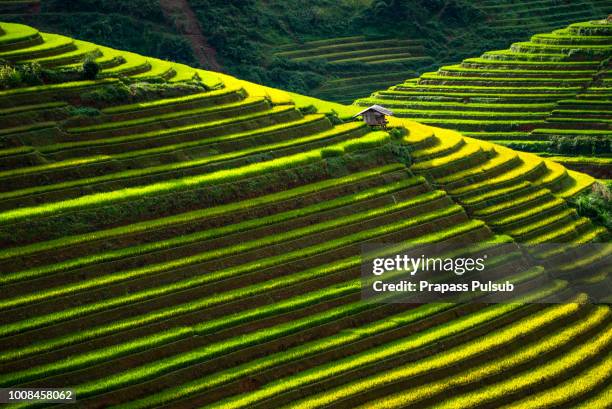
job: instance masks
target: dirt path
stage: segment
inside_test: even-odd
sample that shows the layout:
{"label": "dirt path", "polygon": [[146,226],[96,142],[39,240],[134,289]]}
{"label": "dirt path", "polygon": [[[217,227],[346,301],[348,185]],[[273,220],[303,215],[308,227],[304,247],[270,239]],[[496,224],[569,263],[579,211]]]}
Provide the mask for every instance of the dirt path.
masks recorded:
{"label": "dirt path", "polygon": [[176,27],[178,32],[188,39],[191,45],[195,55],[200,64],[206,69],[217,71],[221,71],[221,67],[216,58],[216,50],[209,45],[202,33],[201,28],[196,15],[186,0],[160,0],[160,5],[165,15]]}

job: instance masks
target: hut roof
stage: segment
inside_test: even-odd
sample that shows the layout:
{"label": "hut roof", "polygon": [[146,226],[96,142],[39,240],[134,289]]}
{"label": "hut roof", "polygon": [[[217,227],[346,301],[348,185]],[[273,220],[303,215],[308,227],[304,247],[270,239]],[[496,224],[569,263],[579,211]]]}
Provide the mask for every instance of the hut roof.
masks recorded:
{"label": "hut roof", "polygon": [[393,116],[393,112],[390,110],[379,105],[373,105],[361,111],[352,117],[354,118],[361,115],[366,112],[372,110],[387,116]]}

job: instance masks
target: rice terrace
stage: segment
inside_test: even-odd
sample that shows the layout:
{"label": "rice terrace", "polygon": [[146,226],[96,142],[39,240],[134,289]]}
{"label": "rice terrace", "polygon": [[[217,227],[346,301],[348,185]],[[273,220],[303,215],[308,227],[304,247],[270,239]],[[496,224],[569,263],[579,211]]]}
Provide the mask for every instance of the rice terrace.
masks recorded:
{"label": "rice terrace", "polygon": [[[612,245],[612,2],[608,0],[414,0],[225,0],[5,0],[0,2],[0,405],[10,408],[67,407],[90,408],[482,408],[612,408]],[[412,262],[441,260],[435,269],[401,267],[410,253]]]}

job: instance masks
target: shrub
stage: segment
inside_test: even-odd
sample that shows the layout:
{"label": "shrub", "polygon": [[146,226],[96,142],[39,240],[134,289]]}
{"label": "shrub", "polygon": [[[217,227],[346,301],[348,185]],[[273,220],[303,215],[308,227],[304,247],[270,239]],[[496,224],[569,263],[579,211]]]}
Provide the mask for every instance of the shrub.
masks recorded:
{"label": "shrub", "polygon": [[408,130],[404,127],[396,127],[398,128],[393,128],[389,130],[389,133],[392,139],[397,140],[401,140],[404,136],[408,135]]}
{"label": "shrub", "polygon": [[98,116],[100,115],[100,111],[98,109],[90,107],[82,106],[70,106],[69,108],[69,112],[71,116],[84,116],[91,117]]}
{"label": "shrub", "polygon": [[299,110],[303,115],[314,114],[316,114],[318,110],[317,109],[313,104],[303,107],[300,107]]}
{"label": "shrub", "polygon": [[345,123],[340,119],[340,118],[338,114],[335,110],[332,109],[330,113],[326,113],[326,116],[330,121],[333,125],[337,125]]}
{"label": "shrub", "polygon": [[87,103],[98,104],[107,104],[115,102],[121,102],[128,101],[130,96],[129,88],[123,82],[119,82],[116,84],[112,84],[96,88],[85,92],[80,95],[81,100]]}
{"label": "shrub", "polygon": [[585,155],[608,154],[612,153],[612,140],[606,136],[585,136],[577,137],[569,135],[570,136],[559,136],[555,135],[550,137],[551,147],[552,152],[574,155]]}
{"label": "shrub", "polygon": [[329,158],[341,156],[345,153],[344,152],[341,148],[335,147],[329,147],[327,148],[323,148],[321,151],[321,156],[324,158]]}
{"label": "shrub", "polygon": [[83,70],[83,76],[85,80],[95,80],[100,71],[100,66],[92,59],[86,59],[84,63],[82,68]]}
{"label": "shrub", "polygon": [[34,86],[43,84],[42,75],[43,77],[43,72],[39,64],[33,63],[14,65],[4,61],[0,66],[0,89],[7,89],[26,86]]}
{"label": "shrub", "polygon": [[30,86],[35,85],[41,85],[43,82],[42,77],[43,71],[40,65],[36,63],[28,63],[17,66],[17,68],[21,74],[21,79],[23,83]]}
{"label": "shrub", "polygon": [[606,185],[597,183],[591,191],[585,192],[574,198],[569,200],[569,204],[575,208],[580,215],[589,218],[595,223],[603,226],[612,231],[612,192],[611,194],[612,183],[608,182]]}
{"label": "shrub", "polygon": [[3,89],[18,87],[21,83],[21,74],[13,67],[9,65],[2,65],[0,68],[0,87]]}

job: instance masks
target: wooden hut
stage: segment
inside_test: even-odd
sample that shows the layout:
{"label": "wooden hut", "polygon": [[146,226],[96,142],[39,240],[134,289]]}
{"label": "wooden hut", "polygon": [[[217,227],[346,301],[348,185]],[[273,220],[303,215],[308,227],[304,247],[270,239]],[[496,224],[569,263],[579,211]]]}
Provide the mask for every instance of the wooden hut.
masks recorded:
{"label": "wooden hut", "polygon": [[365,109],[353,116],[353,118],[360,116],[362,116],[365,123],[371,126],[380,126],[385,130],[388,123],[386,116],[393,116],[393,112],[390,110],[378,105],[374,105],[370,107]]}

